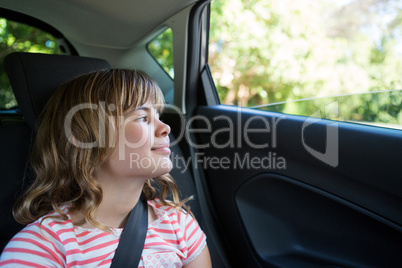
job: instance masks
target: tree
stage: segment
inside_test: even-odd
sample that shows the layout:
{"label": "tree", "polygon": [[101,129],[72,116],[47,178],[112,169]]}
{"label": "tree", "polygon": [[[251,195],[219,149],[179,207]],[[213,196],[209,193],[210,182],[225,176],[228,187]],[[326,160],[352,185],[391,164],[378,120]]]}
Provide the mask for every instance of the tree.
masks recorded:
{"label": "tree", "polygon": [[[209,63],[221,101],[225,104],[248,106],[264,105],[285,101],[345,94],[352,94],[389,89],[402,88],[402,83],[398,71],[402,62],[402,54],[394,48],[400,38],[396,35],[402,17],[401,6],[398,1],[386,0],[353,0],[340,5],[338,1],[278,0],[213,0],[211,11],[210,48]],[[401,116],[402,104],[397,96],[400,92],[389,95],[387,92],[384,96],[392,96],[394,104],[389,111],[381,94],[372,94],[338,98],[340,119],[349,120],[362,120],[398,123],[402,125]],[[295,102],[273,106],[267,106],[264,108],[281,112],[309,115],[322,108],[323,99],[306,102]],[[378,14],[385,14],[386,20]]]}
{"label": "tree", "polygon": [[173,48],[173,34],[171,28],[168,28],[165,30],[148,44],[148,49],[151,54],[162,67],[170,76],[174,80],[174,71]]}

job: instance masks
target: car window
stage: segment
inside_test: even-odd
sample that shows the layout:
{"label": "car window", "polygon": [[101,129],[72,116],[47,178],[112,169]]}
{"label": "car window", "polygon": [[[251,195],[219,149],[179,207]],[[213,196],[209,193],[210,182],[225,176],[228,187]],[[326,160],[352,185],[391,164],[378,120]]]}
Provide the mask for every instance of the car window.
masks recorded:
{"label": "car window", "polygon": [[165,98],[166,103],[173,104],[174,98],[174,87],[173,83],[174,77],[173,43],[173,33],[171,28],[167,27],[159,34],[147,44],[147,49],[150,54],[161,67],[167,74],[167,79],[163,82],[157,80],[161,88]]}
{"label": "car window", "polygon": [[[3,63],[4,57],[13,52],[29,52],[38,53],[61,54],[55,38],[50,34],[38,28],[25,24],[9,20],[5,18],[0,18],[0,62]],[[4,65],[0,64],[0,110],[9,110],[18,106],[3,66]]]}
{"label": "car window", "polygon": [[208,62],[222,104],[242,106],[291,114],[319,117],[402,129],[402,78],[400,71],[402,64],[402,28],[400,21],[402,14],[402,1],[316,0],[214,0],[211,4],[211,19]]}
{"label": "car window", "polygon": [[173,52],[173,34],[171,28],[166,28],[165,30],[150,42],[147,47],[149,52],[154,58],[162,67],[169,75],[173,80],[174,78]]}

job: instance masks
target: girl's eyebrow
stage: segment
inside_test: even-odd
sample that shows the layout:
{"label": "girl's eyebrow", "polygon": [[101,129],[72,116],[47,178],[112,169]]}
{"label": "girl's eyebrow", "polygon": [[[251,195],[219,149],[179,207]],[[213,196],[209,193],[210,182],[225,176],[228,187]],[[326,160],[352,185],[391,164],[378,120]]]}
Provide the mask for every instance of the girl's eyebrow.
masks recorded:
{"label": "girl's eyebrow", "polygon": [[[151,113],[151,110],[156,108],[152,107],[144,106],[139,106],[141,107],[138,107],[131,112],[132,113],[138,111],[144,111],[148,113]],[[162,110],[160,109],[156,109],[156,112],[159,114],[161,114]]]}
{"label": "girl's eyebrow", "polygon": [[145,106],[139,106],[141,107],[137,107],[134,111],[140,110],[144,110],[148,112],[151,110],[149,107]]}
{"label": "girl's eyebrow", "polygon": [[139,110],[143,110],[144,111],[149,112],[153,109],[155,109],[157,113],[161,113],[161,109],[157,109],[153,107],[149,108],[151,107],[145,106],[139,106],[141,107],[137,107],[134,111],[134,112]]}

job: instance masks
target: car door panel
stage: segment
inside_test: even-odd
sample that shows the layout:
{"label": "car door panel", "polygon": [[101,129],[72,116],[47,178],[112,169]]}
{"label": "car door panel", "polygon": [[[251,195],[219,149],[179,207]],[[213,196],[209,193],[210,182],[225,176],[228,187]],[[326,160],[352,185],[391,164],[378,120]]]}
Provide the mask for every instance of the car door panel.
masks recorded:
{"label": "car door panel", "polygon": [[402,249],[402,212],[402,182],[400,172],[400,162],[402,158],[402,136],[400,131],[356,124],[275,113],[230,106],[217,105],[198,107],[195,119],[190,123],[196,126],[196,141],[191,141],[193,146],[198,147],[198,153],[193,156],[199,168],[204,170],[209,192],[218,219],[233,251],[232,260],[235,265],[250,267],[293,266],[323,267],[328,266],[379,266],[395,264]]}

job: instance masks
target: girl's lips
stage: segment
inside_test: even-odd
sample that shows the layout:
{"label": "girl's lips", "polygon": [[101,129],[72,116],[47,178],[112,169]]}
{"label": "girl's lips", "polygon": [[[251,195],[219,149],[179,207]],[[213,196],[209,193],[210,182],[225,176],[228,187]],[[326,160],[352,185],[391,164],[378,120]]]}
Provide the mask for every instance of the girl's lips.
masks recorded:
{"label": "girl's lips", "polygon": [[171,151],[169,147],[169,144],[161,144],[163,145],[158,145],[153,147],[151,150],[154,151],[161,152],[169,154],[171,153]]}

